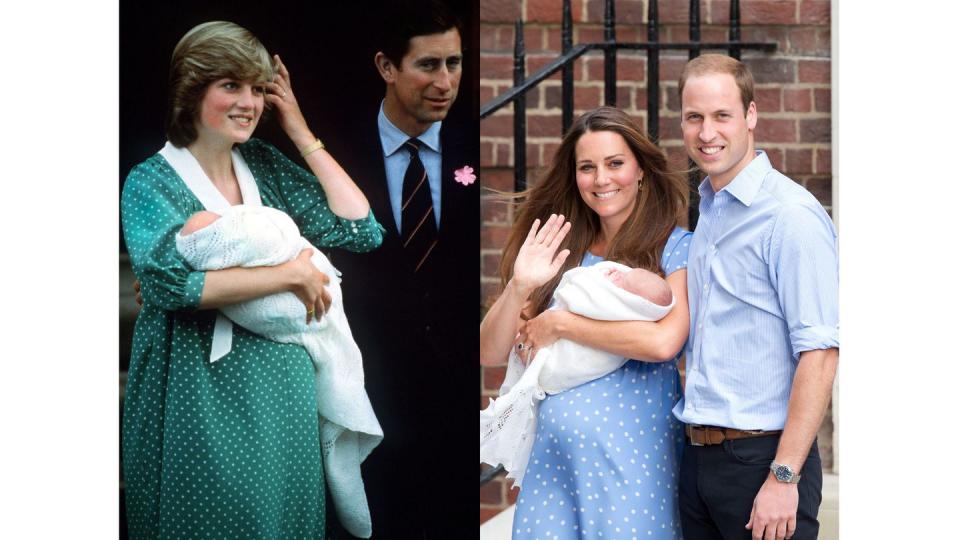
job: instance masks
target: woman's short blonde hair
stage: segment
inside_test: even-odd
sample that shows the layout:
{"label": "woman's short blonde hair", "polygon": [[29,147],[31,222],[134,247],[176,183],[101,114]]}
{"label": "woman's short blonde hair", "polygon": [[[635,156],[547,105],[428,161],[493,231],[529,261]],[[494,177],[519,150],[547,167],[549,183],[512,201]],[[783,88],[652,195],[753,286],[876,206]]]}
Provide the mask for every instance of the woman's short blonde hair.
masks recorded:
{"label": "woman's short blonde hair", "polygon": [[169,76],[169,95],[166,132],[168,138],[175,147],[185,147],[196,140],[197,132],[195,124],[202,99],[209,84],[219,79],[230,78],[240,81],[251,81],[260,84],[272,81],[276,73],[272,60],[266,49],[252,33],[236,24],[224,21],[213,21],[198,25],[186,33],[176,46],[172,55]]}

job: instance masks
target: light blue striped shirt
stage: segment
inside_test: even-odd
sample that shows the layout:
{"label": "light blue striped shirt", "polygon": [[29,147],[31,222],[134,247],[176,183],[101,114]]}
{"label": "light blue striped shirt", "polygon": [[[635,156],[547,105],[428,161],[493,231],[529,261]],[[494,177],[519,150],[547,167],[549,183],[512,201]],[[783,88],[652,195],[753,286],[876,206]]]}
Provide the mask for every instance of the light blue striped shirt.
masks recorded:
{"label": "light blue striped shirt", "polygon": [[688,264],[688,289],[691,324],[686,350],[686,379],[684,396],[674,408],[674,414],[684,423],[746,429],[778,430],[784,427],[794,374],[802,351],[839,347],[837,236],[831,220],[814,196],[772,167],[765,153],[761,152],[728,185],[715,194],[707,177],[700,185],[700,217],[691,242]]}
{"label": "light blue striped shirt", "polygon": [[[410,153],[401,147],[410,137],[389,121],[385,114],[382,102],[377,120],[381,144],[383,150],[389,197],[397,232],[401,232],[401,214],[403,179],[410,162]],[[417,137],[422,143],[419,154],[427,175],[432,198],[435,218],[438,230],[440,225],[441,201],[441,145],[439,136],[441,125],[440,121],[434,123],[423,133]]]}

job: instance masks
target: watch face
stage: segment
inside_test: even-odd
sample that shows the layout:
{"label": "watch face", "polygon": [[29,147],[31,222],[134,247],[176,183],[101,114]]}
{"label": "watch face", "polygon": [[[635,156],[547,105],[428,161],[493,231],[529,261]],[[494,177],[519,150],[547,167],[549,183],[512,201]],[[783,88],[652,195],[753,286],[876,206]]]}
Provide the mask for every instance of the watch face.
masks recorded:
{"label": "watch face", "polygon": [[789,467],[785,465],[778,465],[774,471],[775,476],[778,480],[782,482],[786,482],[790,480],[793,475]]}

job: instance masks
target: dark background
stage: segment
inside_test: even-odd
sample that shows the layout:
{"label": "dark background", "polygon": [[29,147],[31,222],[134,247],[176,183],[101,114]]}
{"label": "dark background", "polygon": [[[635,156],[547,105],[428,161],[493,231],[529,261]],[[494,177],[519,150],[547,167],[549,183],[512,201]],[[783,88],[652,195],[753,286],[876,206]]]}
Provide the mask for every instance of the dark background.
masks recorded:
{"label": "dark background", "polygon": [[[313,133],[324,142],[334,157],[348,156],[352,150],[336,136],[383,98],[385,86],[374,65],[375,45],[372,39],[380,23],[376,17],[388,0],[364,0],[288,2],[279,9],[248,0],[230,2],[178,0],[160,3],[126,1],[120,1],[119,27],[119,179],[121,192],[126,176],[133,167],[161,149],[166,139],[164,129],[170,56],[178,40],[195,25],[212,20],[227,20],[241,25],[257,36],[271,54],[279,54],[290,72],[293,89],[303,113]],[[479,3],[469,0],[451,0],[446,2],[463,22],[462,42],[464,61],[459,95],[447,118],[472,127],[473,135],[465,138],[477,146],[467,152],[479,157]],[[120,364],[122,389],[129,360],[133,324],[136,311],[128,281],[132,281],[121,231],[119,237],[121,260],[120,307]],[[268,141],[297,163],[304,163],[274,118],[262,117],[254,136]],[[444,451],[463,454],[463,467],[476,472],[476,439],[450,440],[451,447]],[[474,496],[477,485],[450,486],[440,482],[432,496]],[[120,538],[127,537],[122,483],[120,493]],[[446,412],[470,420],[476,409]],[[463,275],[464,283],[474,287],[479,280]],[[476,523],[463,524],[473,537]],[[469,306],[470,316],[477,317],[478,306]],[[477,222],[476,251],[479,255],[479,226]],[[476,388],[463,388],[465,395],[472,395]],[[328,525],[335,517],[329,512]],[[414,504],[429,504],[426,500]]]}

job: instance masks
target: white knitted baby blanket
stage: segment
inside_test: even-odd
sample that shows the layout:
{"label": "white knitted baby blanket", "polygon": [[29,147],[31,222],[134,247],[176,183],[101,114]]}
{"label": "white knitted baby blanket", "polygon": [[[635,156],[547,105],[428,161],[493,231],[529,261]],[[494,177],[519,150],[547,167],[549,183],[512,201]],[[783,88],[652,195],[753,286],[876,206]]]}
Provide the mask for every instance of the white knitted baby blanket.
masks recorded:
{"label": "white knitted baby blanket", "polygon": [[[535,437],[539,402],[548,394],[555,394],[599,378],[621,367],[628,359],[560,338],[553,344],[538,351],[529,366],[525,367],[513,350],[509,356],[506,376],[497,399],[491,400],[487,408],[480,412],[480,462],[492,465],[502,464],[517,488],[521,485]],[[565,272],[554,294],[551,309],[563,309],[588,318],[607,321],[626,320],[656,321],[667,315],[674,305],[661,306],[618,287],[603,276],[603,270],[613,268],[626,272],[631,268],[612,261],[604,261],[592,266],[574,268]]]}
{"label": "white knitted baby blanket", "polygon": [[189,235],[176,234],[177,250],[195,270],[215,270],[239,266],[245,267],[272,266],[292,260],[305,248],[313,248],[311,262],[331,279],[327,288],[332,298],[331,306],[318,322],[306,323],[306,308],[293,293],[285,292],[221,308],[221,312],[236,324],[274,341],[301,345],[307,350],[315,365],[315,381],[320,421],[320,432],[326,480],[340,521],[351,534],[364,538],[371,537],[371,521],[359,465],[382,440],[383,433],[365,390],[361,353],[352,336],[343,307],[339,273],[325,256],[302,237],[294,221],[283,212],[269,207],[239,205],[220,210],[221,219]]}

